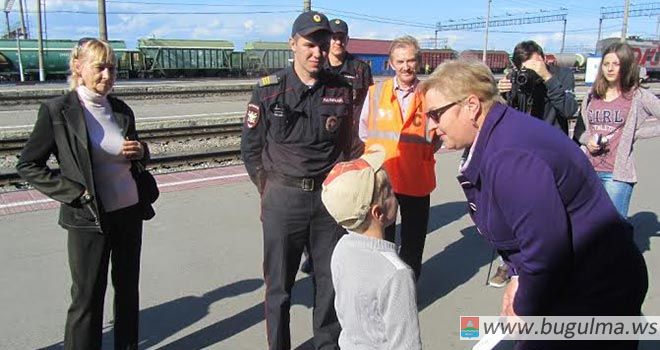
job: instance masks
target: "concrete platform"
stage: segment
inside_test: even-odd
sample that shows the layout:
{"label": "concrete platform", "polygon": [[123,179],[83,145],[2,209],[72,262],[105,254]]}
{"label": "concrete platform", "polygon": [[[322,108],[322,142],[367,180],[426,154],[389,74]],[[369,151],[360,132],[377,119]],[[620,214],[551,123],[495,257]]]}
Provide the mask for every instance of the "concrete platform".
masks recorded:
{"label": "concrete platform", "polygon": [[[166,187],[156,206],[157,216],[145,224],[142,259],[141,286],[141,349],[208,349],[249,350],[266,348],[265,326],[263,310],[262,244],[258,194],[245,176],[242,167],[225,169],[221,172],[180,174],[179,184]],[[418,287],[418,302],[423,344],[426,349],[471,349],[474,341],[459,341],[459,315],[495,315],[499,313],[502,290],[484,286],[492,252],[476,231],[465,211],[464,198],[455,178],[459,153],[451,152],[437,155],[438,187],[431,196],[432,209],[422,274]],[[66,254],[66,233],[56,225],[57,209],[47,209],[0,216],[0,308],[0,349],[59,349],[62,337],[70,283]],[[656,179],[660,176],[657,153],[660,148],[660,139],[640,141],[636,149],[640,182],[635,187],[631,207],[631,219],[636,228],[636,239],[647,260],[651,285],[643,308],[646,315],[660,315],[660,247],[658,219],[660,184]],[[293,348],[310,350],[312,285],[309,277],[300,273],[294,292],[291,320]],[[104,349],[112,349],[112,300],[110,287],[106,301]],[[648,350],[660,348],[660,344],[647,342],[639,348]],[[0,197],[0,205],[10,204],[8,198]],[[510,348],[509,343],[499,348]]]}

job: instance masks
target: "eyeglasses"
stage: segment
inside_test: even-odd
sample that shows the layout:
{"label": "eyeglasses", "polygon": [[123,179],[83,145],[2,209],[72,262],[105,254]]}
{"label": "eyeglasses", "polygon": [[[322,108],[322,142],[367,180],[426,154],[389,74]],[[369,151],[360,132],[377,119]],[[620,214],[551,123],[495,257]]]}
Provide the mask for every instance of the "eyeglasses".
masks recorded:
{"label": "eyeglasses", "polygon": [[432,119],[437,123],[439,123],[440,119],[444,113],[446,113],[450,108],[459,103],[463,101],[465,99],[462,99],[445,105],[441,107],[431,110],[426,113],[428,117]]}

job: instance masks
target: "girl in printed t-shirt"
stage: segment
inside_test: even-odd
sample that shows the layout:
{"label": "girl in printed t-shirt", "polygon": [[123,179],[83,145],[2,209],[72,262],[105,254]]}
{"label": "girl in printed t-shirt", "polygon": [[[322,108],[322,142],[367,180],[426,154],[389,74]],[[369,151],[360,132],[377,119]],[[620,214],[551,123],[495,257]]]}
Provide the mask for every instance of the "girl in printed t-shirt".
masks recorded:
{"label": "girl in printed t-shirt", "polygon": [[581,116],[586,131],[578,136],[579,141],[586,149],[588,157],[594,167],[615,207],[623,217],[627,217],[633,187],[637,180],[633,154],[633,144],[638,139],[660,136],[660,124],[657,118],[660,116],[660,101],[651,93],[639,86],[639,67],[630,46],[623,43],[614,43],[604,50],[596,80],[588,98],[582,103]]}

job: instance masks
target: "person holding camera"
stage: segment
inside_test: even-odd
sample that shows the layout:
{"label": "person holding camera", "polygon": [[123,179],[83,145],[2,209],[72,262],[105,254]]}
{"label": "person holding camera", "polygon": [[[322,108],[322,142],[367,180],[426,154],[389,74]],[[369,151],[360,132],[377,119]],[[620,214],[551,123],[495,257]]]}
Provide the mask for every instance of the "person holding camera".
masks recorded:
{"label": "person holding camera", "polygon": [[660,124],[657,119],[660,115],[660,101],[650,91],[640,88],[639,69],[632,48],[625,43],[614,43],[604,50],[602,60],[591,92],[583,102],[581,117],[576,126],[575,138],[586,150],[587,155],[619,213],[626,218],[634,184],[637,182],[633,153],[635,140],[660,136]]}
{"label": "person holding camera", "polygon": [[497,87],[504,96],[509,106],[543,120],[560,129],[568,135],[568,119],[576,113],[578,106],[574,93],[575,83],[574,75],[570,69],[553,66],[548,66],[545,62],[545,56],[540,45],[531,40],[521,42],[515,46],[512,57],[512,61],[514,66],[512,72],[506,77],[499,80]]}

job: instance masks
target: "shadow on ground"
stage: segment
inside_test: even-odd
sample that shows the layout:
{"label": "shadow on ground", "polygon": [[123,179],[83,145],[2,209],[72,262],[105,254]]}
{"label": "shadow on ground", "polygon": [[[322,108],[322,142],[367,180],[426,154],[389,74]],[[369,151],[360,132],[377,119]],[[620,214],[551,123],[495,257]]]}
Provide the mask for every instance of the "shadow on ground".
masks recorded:
{"label": "shadow on ground", "polygon": [[658,220],[657,214],[652,212],[639,212],[629,218],[630,223],[634,226],[634,238],[641,252],[644,252],[650,250],[650,241],[651,237],[660,237],[660,223]]}
{"label": "shadow on ground", "polygon": [[[140,311],[140,327],[139,348],[144,349],[155,345],[172,335],[186,328],[207,316],[211,305],[220,300],[255,291],[263,285],[263,279],[248,279],[223,286],[199,296],[187,296],[145,309]],[[242,323],[247,324],[254,319],[263,318],[263,308],[256,310],[249,309],[220,322],[222,326],[214,328],[214,336],[222,340],[244,329],[237,325]],[[114,333],[112,327],[108,327],[103,336],[103,349],[114,349]],[[62,349],[64,345],[60,342],[41,349],[48,350]],[[191,346],[174,347],[178,349],[193,349],[203,347],[188,342],[184,343]]]}
{"label": "shadow on ground", "polygon": [[[449,245],[442,251],[432,257],[423,264],[422,276],[418,284],[418,302],[420,311],[474,276],[479,268],[490,261],[491,251],[478,234],[475,227],[471,226],[462,230],[462,237]],[[192,325],[207,316],[211,305],[219,300],[251,292],[260,288],[263,284],[262,279],[248,279],[224,286],[200,296],[186,296],[140,311],[140,349],[150,348],[167,338]],[[198,349],[210,347],[264,321],[264,303],[262,302],[213,324],[205,327],[159,348],[160,349]],[[429,222],[429,233],[433,233],[437,230],[459,219],[466,214],[466,202],[450,202],[431,207]],[[313,305],[313,288],[312,279],[308,276],[297,281],[292,292],[292,304],[304,306],[311,309]],[[103,349],[112,349],[114,334],[111,327],[104,334]],[[313,349],[313,342],[311,338],[295,348],[299,350]],[[44,348],[50,350],[63,348],[61,343]]]}

